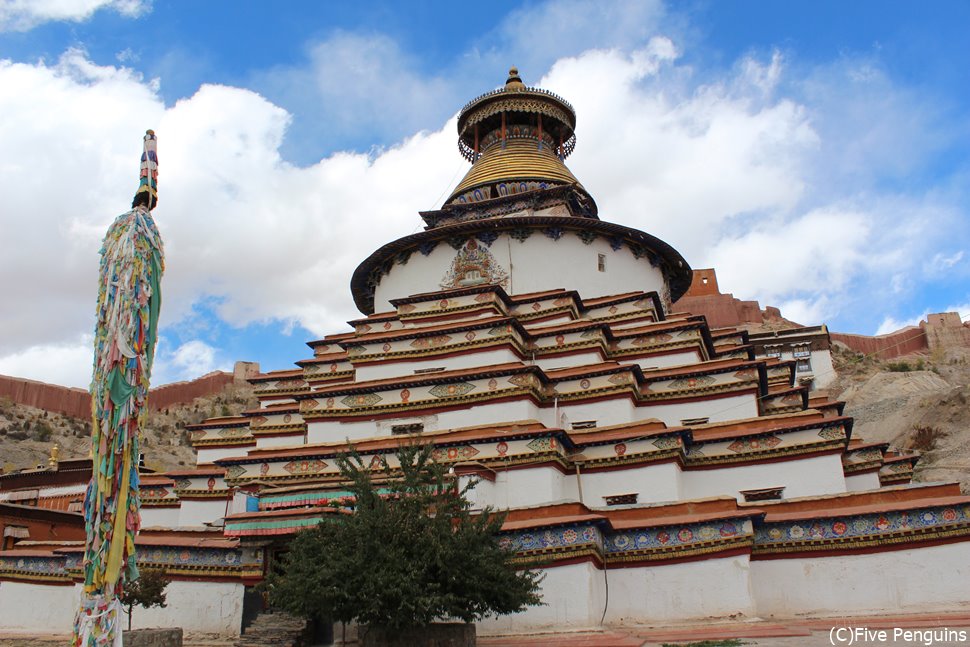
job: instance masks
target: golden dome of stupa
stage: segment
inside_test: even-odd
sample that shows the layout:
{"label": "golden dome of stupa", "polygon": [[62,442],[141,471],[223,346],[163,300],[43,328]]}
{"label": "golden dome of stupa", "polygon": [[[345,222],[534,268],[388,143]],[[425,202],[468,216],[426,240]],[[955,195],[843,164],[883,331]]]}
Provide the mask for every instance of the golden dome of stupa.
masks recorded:
{"label": "golden dome of stupa", "polygon": [[[458,117],[459,148],[463,156],[473,163],[472,167],[450,195],[445,204],[466,204],[565,185],[571,185],[586,193],[564,162],[575,146],[576,113],[567,101],[546,90],[526,86],[522,81],[517,69],[512,67],[504,87],[479,96],[464,106]],[[595,204],[588,200],[595,212]]]}

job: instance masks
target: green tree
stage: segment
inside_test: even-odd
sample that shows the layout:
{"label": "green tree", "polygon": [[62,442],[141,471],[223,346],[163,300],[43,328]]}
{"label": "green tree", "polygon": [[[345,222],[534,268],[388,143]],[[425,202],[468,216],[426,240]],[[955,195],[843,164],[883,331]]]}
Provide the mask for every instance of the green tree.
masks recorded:
{"label": "green tree", "polygon": [[161,569],[143,569],[136,580],[126,583],[120,599],[121,604],[127,609],[128,621],[128,629],[131,630],[132,614],[134,606],[141,606],[147,608],[156,606],[161,607],[166,607],[166,598],[165,589],[170,581]]}
{"label": "green tree", "polygon": [[516,571],[512,554],[496,541],[505,516],[488,509],[474,515],[466,496],[473,483],[460,490],[445,466],[432,460],[432,446],[404,445],[399,450],[400,475],[375,485],[372,473],[356,452],[338,458],[338,465],[354,497],[353,511],[301,532],[294,538],[278,572],[269,575],[268,586],[271,604],[303,617],[325,617],[338,622],[354,622],[391,631],[424,627],[440,619],[460,619],[468,623],[492,614],[510,614],[541,603],[538,590],[541,577],[536,571]]}

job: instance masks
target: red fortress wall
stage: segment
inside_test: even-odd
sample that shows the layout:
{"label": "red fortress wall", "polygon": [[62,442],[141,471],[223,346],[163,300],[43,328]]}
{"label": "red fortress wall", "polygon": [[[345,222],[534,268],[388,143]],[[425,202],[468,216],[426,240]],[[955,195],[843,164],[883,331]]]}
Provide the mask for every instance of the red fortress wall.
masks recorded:
{"label": "red fortress wall", "polygon": [[[91,416],[91,400],[88,391],[78,388],[72,388],[21,378],[0,375],[0,398],[8,398],[16,403],[72,417],[85,419]],[[161,410],[179,404],[188,403],[199,397],[209,396],[219,392],[228,385],[237,381],[242,382],[259,372],[258,364],[237,362],[233,373],[217,371],[191,381],[171,383],[151,390],[148,402],[150,409]]]}

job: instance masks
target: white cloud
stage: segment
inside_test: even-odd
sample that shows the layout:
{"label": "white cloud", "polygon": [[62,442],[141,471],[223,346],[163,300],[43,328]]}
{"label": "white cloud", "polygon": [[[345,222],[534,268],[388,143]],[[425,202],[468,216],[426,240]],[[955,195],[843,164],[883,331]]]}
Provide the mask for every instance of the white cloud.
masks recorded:
{"label": "white cloud", "polygon": [[30,346],[25,349],[0,357],[0,374],[36,380],[59,385],[88,389],[91,382],[93,367],[93,335],[82,335],[73,340],[60,343]]}
{"label": "white cloud", "polygon": [[398,138],[422,129],[430,114],[447,115],[455,102],[454,87],[443,79],[439,69],[429,73],[419,73],[416,58],[401,50],[396,41],[383,34],[363,34],[338,31],[309,47],[307,63],[294,67],[275,67],[257,76],[255,84],[265,89],[278,101],[294,110],[313,116],[303,127],[325,143],[343,144],[351,136],[367,136],[375,139]]}
{"label": "white cloud", "polygon": [[[597,2],[562,0],[532,4],[510,11],[495,28],[484,32],[469,31],[469,48],[461,56],[426,63],[384,33],[335,30],[306,46],[306,59],[294,65],[281,65],[253,74],[252,86],[294,115],[293,132],[284,145],[288,155],[312,162],[318,159],[320,149],[352,145],[363,138],[379,141],[395,141],[422,130],[435,130],[471,98],[501,85],[510,66],[517,65],[526,83],[532,85],[560,58],[579,55],[591,49],[636,50],[654,36],[662,18],[667,20],[669,32],[677,22],[666,13],[661,0],[604,0]],[[673,48],[671,39],[657,38],[654,46]],[[654,59],[664,54],[658,51],[651,53]]]}
{"label": "white cloud", "polygon": [[970,302],[961,304],[952,304],[940,309],[926,308],[919,315],[908,318],[898,319],[891,317],[885,317],[874,334],[879,335],[887,334],[908,326],[918,326],[921,321],[927,321],[930,314],[936,314],[950,312],[954,312],[958,313],[963,321],[970,319]]}
{"label": "white cloud", "polygon": [[151,10],[151,0],[0,0],[0,31],[27,31],[46,22],[59,21],[82,22],[92,17],[94,13],[102,9],[110,9],[124,16],[132,18],[142,15]]}
{"label": "white cloud", "polygon": [[963,259],[965,255],[963,249],[951,254],[947,254],[943,252],[938,252],[931,257],[924,267],[924,271],[929,275],[936,276],[943,275],[960,263]]}
{"label": "white cloud", "polygon": [[157,360],[153,369],[152,383],[156,385],[177,381],[190,380],[217,370],[230,370],[233,363],[218,359],[218,349],[200,340],[192,340],[182,344],[170,352],[166,347],[164,341],[160,342],[156,354]]}
{"label": "white cloud", "polygon": [[928,311],[916,317],[905,319],[897,319],[893,317],[886,317],[881,323],[874,334],[877,335],[883,335],[898,331],[903,328],[911,326],[918,326],[921,321],[925,320]]}
{"label": "white cloud", "polygon": [[[708,255],[730,285],[745,285],[767,303],[773,303],[795,290],[821,295],[841,290],[862,260],[861,250],[870,239],[872,215],[836,207],[815,210],[788,220],[767,220],[739,236],[726,235]],[[832,231],[839,231],[839,236],[833,236]]]}
{"label": "white cloud", "polygon": [[0,85],[11,90],[0,95],[0,149],[18,152],[1,162],[0,191],[5,197],[3,252],[0,256],[0,275],[10,278],[5,296],[18,305],[3,312],[0,357],[11,356],[26,346],[50,345],[93,326],[99,241],[114,216],[125,210],[136,185],[142,131],[154,126],[159,136],[161,202],[154,214],[166,245],[167,269],[163,284],[162,330],[193,316],[192,304],[213,297],[217,313],[234,326],[271,320],[298,321],[319,335],[342,327],[355,313],[347,286],[353,267],[388,239],[416,231],[420,222],[416,211],[433,207],[462,162],[454,150],[453,121],[437,132],[417,135],[375,156],[342,152],[304,169],[283,162],[278,150],[290,116],[250,90],[210,85],[167,109],[145,81],[122,68],[97,66],[73,49],[55,66],[0,63]]}
{"label": "white cloud", "polygon": [[[455,151],[454,121],[442,117],[431,128],[370,154],[337,152],[303,168],[286,162],[279,151],[295,116],[255,91],[209,84],[172,106],[164,106],[155,84],[123,67],[94,65],[81,50],[68,50],[56,65],[0,62],[0,151],[0,193],[5,199],[0,275],[7,279],[4,296],[17,307],[5,309],[0,322],[0,368],[25,366],[22,350],[69,345],[93,326],[99,240],[115,215],[124,211],[136,184],[141,132],[152,126],[159,134],[161,203],[154,213],[167,248],[162,324],[189,341],[170,353],[160,346],[154,382],[186,378],[228,363],[213,340],[192,334],[199,303],[206,302],[230,325],[275,321],[284,327],[298,323],[319,335],[344,329],[344,320],[356,316],[347,284],[354,268],[378,246],[422,227],[416,211],[435,208],[467,167]],[[810,325],[863,301],[881,307],[918,286],[922,258],[934,258],[944,237],[959,248],[962,215],[944,196],[886,194],[862,179],[880,176],[887,127],[910,115],[922,133],[924,115],[910,98],[892,102],[871,130],[857,118],[854,133],[832,129],[830,73],[815,75],[809,95],[792,94],[785,57],[743,58],[718,83],[696,83],[671,39],[620,23],[610,49],[585,49],[544,68],[533,67],[527,80],[563,95],[577,107],[579,145],[568,164],[599,203],[601,218],[642,229],[669,241],[696,267],[716,266],[723,290],[781,307],[788,318]],[[334,103],[320,108],[335,120],[381,120],[400,107],[403,114],[419,114],[452,90],[446,71],[428,77],[387,37],[341,34],[318,46],[311,71],[330,70],[322,76],[305,76]],[[875,169],[856,173],[857,187],[825,182],[841,151],[849,150]],[[834,114],[865,112],[879,104],[873,93],[859,92]],[[525,39],[518,22],[507,22],[501,40],[513,51]],[[328,87],[324,81],[341,71],[359,87]],[[508,51],[470,51],[469,60],[498,60]],[[564,4],[536,7],[555,23]],[[356,63],[347,53],[357,46],[369,48]],[[895,89],[883,78],[878,99]],[[962,260],[949,250],[938,263]],[[449,105],[453,112],[472,92]]]}

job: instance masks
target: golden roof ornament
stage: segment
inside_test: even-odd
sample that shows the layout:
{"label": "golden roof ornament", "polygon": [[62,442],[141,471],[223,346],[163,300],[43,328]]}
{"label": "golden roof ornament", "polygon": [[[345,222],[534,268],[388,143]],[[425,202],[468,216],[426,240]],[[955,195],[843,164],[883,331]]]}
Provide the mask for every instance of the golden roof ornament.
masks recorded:
{"label": "golden roof ornament", "polygon": [[596,215],[595,204],[563,162],[575,147],[576,113],[565,99],[544,89],[526,86],[516,66],[511,66],[504,86],[483,94],[466,104],[460,112],[457,125],[459,151],[473,166],[447,199],[444,204],[465,204],[566,185],[575,187],[581,192],[592,216]]}
{"label": "golden roof ornament", "polygon": [[518,73],[518,69],[514,66],[509,69],[509,76],[506,82],[505,91],[516,91],[525,90],[526,87]]}

